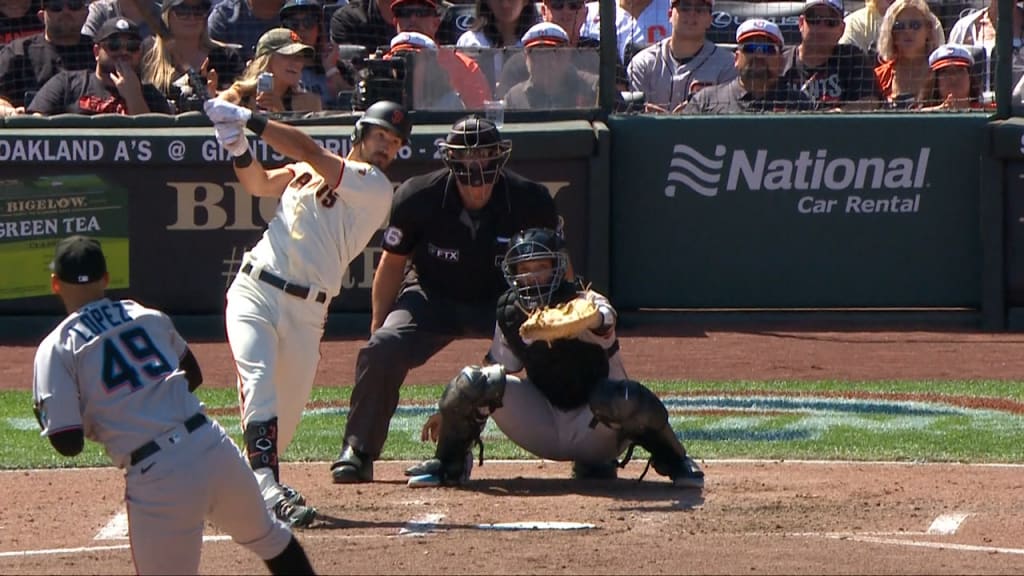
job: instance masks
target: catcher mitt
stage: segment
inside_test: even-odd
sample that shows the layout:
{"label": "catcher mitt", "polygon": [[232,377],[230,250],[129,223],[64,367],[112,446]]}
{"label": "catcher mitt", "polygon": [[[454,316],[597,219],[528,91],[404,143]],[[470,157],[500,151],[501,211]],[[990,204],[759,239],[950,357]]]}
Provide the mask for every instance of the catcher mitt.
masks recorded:
{"label": "catcher mitt", "polygon": [[591,300],[584,298],[576,298],[567,302],[553,306],[534,310],[520,327],[519,334],[524,340],[535,341],[541,340],[549,342],[558,339],[573,338],[585,330],[597,328],[601,325],[602,317],[598,308]]}

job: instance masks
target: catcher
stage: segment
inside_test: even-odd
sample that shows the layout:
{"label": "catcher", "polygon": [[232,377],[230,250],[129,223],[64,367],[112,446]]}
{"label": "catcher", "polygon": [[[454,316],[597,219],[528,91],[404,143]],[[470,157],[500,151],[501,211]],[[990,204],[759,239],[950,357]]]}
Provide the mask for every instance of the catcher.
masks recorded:
{"label": "catcher", "polygon": [[[502,267],[510,289],[498,299],[497,325],[486,367],[467,366],[449,383],[439,403],[439,410],[423,427],[423,438],[437,441],[435,457],[405,470],[411,487],[457,485],[467,482],[472,464],[472,444],[480,442],[480,436],[489,415],[508,438],[537,457],[559,461],[572,461],[575,478],[615,478],[617,469],[627,463],[636,444],[651,453],[649,464],[679,487],[703,488],[703,473],[686,452],[669,425],[667,410],[651,390],[626,377],[615,332],[616,313],[606,297],[566,280],[567,259],[559,233],[548,229],[528,229],[513,236]],[[525,368],[526,378],[505,375]],[[628,448],[628,453],[620,465],[616,459]]]}

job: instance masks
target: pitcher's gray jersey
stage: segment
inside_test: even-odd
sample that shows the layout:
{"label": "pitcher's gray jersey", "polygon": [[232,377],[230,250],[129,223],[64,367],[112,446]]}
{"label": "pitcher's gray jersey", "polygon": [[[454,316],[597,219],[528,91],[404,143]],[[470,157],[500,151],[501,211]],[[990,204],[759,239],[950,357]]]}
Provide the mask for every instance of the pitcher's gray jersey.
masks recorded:
{"label": "pitcher's gray jersey", "polygon": [[160,434],[182,423],[201,409],[201,402],[189,391],[184,372],[179,369],[179,360],[188,347],[166,315],[129,300],[116,301],[105,298],[91,302],[71,314],[44,339],[35,355],[33,392],[44,436],[82,427],[85,437],[102,444],[116,466],[127,469],[131,452]]}

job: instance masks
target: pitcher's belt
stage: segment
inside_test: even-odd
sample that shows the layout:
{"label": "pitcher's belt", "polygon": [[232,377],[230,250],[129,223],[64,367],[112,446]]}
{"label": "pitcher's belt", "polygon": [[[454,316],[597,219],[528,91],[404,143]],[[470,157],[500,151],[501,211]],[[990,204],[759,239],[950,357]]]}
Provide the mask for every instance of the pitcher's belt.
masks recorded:
{"label": "pitcher's belt", "polygon": [[[161,448],[156,441],[149,441],[132,452],[130,456],[130,462],[132,466],[137,464],[161,450]],[[207,418],[202,412],[198,412],[184,422],[185,429],[189,434],[208,422]]]}
{"label": "pitcher's belt", "polygon": [[[291,295],[303,299],[309,298],[310,293],[310,287],[290,283],[278,276],[265,270],[259,270],[258,279]],[[327,294],[323,291],[319,291],[315,296],[316,303],[323,303],[327,301]],[[253,267],[251,263],[245,263],[241,270],[242,274],[249,275],[253,271]]]}

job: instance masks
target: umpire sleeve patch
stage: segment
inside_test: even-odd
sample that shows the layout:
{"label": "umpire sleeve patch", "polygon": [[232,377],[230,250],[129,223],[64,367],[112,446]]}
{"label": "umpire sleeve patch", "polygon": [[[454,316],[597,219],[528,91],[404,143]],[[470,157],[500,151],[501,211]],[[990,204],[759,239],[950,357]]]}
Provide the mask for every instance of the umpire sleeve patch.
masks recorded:
{"label": "umpire sleeve patch", "polygon": [[398,228],[390,225],[385,231],[383,237],[385,247],[397,247],[402,242],[403,236],[402,231]]}

